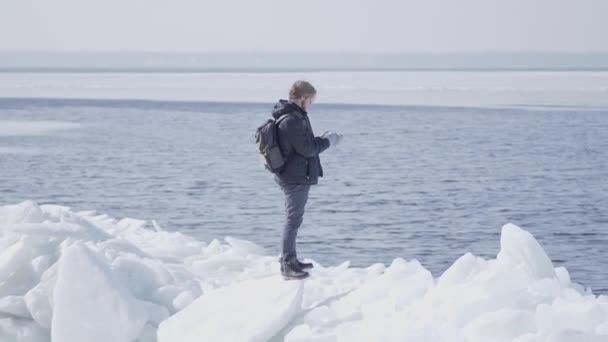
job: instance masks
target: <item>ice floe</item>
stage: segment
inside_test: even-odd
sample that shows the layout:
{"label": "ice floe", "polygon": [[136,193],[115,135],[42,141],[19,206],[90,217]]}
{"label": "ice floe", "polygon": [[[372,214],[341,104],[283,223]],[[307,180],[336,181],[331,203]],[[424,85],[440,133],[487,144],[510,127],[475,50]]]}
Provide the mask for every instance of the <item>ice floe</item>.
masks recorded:
{"label": "ice floe", "polygon": [[420,341],[488,342],[499,341],[532,342],[608,341],[608,296],[594,295],[588,288],[572,282],[566,268],[554,266],[542,247],[529,232],[513,224],[502,226],[500,245],[496,258],[486,259],[467,253],[458,258],[444,273],[436,277],[416,260],[394,259],[390,265],[374,264],[364,268],[351,267],[348,261],[334,266],[323,266],[316,262],[309,278],[302,281],[285,281],[280,277],[277,257],[251,242],[229,237],[207,243],[181,233],[164,230],[154,222],[127,218],[119,220],[93,211],[75,211],[67,207],[26,202],[0,207],[0,341],[67,342],[96,341],[132,342],[251,341]]}

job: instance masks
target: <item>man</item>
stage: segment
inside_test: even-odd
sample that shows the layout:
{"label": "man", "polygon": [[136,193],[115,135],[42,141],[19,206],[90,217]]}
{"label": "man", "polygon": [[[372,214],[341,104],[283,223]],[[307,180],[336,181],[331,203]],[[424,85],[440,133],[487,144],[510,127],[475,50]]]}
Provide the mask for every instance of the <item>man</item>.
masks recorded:
{"label": "man", "polygon": [[316,89],[307,81],[295,81],[289,92],[289,100],[281,99],[275,104],[272,114],[275,119],[288,115],[278,124],[278,132],[279,144],[286,161],[283,171],[279,174],[275,174],[274,179],[285,195],[286,220],[282,234],[281,273],[285,279],[302,279],[310,275],[306,271],[314,266],[310,263],[304,263],[297,260],[296,245],[296,239],[298,230],[302,223],[305,205],[307,201],[310,187],[318,183],[318,178],[323,176],[323,171],[320,160],[319,154],[331,146],[335,146],[341,139],[341,135],[331,132],[326,132],[315,138],[310,122],[307,111],[315,100]]}

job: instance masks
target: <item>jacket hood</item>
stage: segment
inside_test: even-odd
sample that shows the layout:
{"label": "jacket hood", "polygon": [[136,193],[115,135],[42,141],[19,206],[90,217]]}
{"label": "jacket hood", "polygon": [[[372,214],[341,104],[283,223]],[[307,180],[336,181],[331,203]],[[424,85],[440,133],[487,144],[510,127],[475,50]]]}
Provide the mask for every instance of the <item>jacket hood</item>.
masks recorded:
{"label": "jacket hood", "polygon": [[272,116],[276,119],[278,119],[281,115],[292,112],[298,112],[304,115],[307,115],[307,112],[299,106],[291,101],[284,99],[280,99],[275,105],[272,111]]}

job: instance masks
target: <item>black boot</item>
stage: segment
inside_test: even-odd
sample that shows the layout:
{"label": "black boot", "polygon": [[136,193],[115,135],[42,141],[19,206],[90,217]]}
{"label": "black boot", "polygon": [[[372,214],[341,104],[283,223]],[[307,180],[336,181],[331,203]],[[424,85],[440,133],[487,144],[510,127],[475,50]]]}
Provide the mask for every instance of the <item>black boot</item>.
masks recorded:
{"label": "black boot", "polygon": [[311,269],[315,266],[311,263],[303,262],[301,262],[298,260],[297,259],[297,263],[300,268],[300,269],[304,270]]}
{"label": "black boot", "polygon": [[[306,270],[314,268],[314,266],[312,263],[302,262],[296,259],[296,263],[297,262],[299,268],[303,270]],[[283,266],[282,257],[279,257],[279,261],[281,269],[281,272],[283,272]]]}
{"label": "black boot", "polygon": [[284,279],[286,280],[299,279],[303,279],[309,276],[309,273],[304,271],[298,265],[297,260],[295,258],[289,261],[285,261],[281,260],[280,265],[281,263],[281,273]]}

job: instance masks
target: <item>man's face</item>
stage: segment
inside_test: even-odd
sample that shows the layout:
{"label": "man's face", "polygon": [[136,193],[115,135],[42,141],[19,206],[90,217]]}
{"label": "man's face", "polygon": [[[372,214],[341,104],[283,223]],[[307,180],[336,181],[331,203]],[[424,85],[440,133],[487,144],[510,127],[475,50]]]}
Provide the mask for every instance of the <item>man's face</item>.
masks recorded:
{"label": "man's face", "polygon": [[313,96],[306,97],[302,103],[302,106],[304,110],[308,110],[314,101],[315,99],[315,95],[311,95]]}

